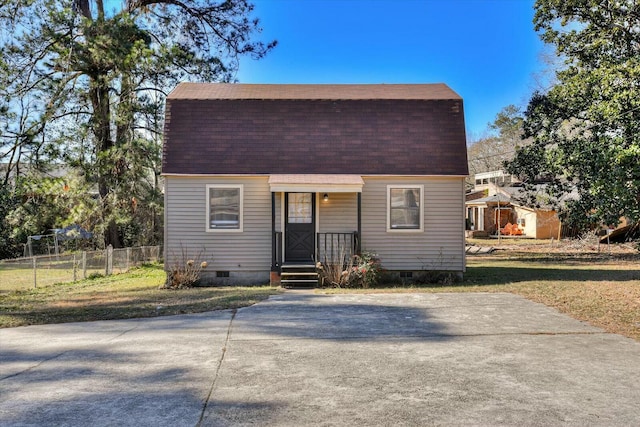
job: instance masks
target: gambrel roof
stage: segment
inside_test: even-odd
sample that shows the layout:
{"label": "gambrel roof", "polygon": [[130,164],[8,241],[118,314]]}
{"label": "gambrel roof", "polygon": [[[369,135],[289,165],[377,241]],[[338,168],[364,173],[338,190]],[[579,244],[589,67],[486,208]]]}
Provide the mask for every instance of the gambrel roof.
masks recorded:
{"label": "gambrel roof", "polygon": [[191,175],[212,174],[237,175],[304,174],[411,175],[434,175],[467,176],[466,141],[462,98],[444,84],[310,85],[182,83],[167,98],[163,155],[163,174]]}

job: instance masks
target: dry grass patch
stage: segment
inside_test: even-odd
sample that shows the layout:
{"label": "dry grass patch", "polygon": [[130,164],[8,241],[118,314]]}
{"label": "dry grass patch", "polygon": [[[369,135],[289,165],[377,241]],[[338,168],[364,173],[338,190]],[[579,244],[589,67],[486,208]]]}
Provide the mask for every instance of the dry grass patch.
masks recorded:
{"label": "dry grass patch", "polygon": [[640,341],[640,256],[636,254],[605,255],[600,253],[585,253],[577,255],[546,254],[536,257],[526,252],[507,252],[501,255],[486,257],[468,257],[468,269],[464,282],[456,287],[465,291],[478,290],[494,292],[511,292],[555,308],[577,319],[585,321],[611,332],[633,338]]}
{"label": "dry grass patch", "polygon": [[611,332],[620,334],[640,341],[640,280],[625,282],[589,281],[581,283],[574,282],[521,286],[515,288],[512,292],[520,294],[531,300],[545,304],[556,308],[560,311],[568,314],[577,319],[585,321]]}

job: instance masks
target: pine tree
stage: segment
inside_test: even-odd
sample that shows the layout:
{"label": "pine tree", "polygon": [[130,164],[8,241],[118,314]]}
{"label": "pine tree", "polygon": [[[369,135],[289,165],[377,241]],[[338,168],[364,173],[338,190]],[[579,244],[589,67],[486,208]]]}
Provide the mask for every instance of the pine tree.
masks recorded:
{"label": "pine tree", "polygon": [[[253,5],[244,0],[175,2],[170,0],[129,0],[122,2],[121,10],[107,10],[104,0],[6,0],[0,10],[0,31],[7,36],[0,42],[3,61],[0,71],[9,84],[0,89],[3,109],[2,154],[8,155],[14,146],[19,156],[10,162],[13,168],[23,160],[35,166],[62,162],[82,170],[87,181],[95,186],[99,200],[100,218],[94,226],[103,230],[105,243],[118,247],[123,244],[139,242],[147,236],[157,235],[162,199],[157,185],[164,97],[177,82],[187,79],[199,81],[233,81],[242,54],[261,59],[274,45],[252,40],[260,30],[258,20],[252,19]],[[24,125],[17,127],[11,119],[23,115]]]}

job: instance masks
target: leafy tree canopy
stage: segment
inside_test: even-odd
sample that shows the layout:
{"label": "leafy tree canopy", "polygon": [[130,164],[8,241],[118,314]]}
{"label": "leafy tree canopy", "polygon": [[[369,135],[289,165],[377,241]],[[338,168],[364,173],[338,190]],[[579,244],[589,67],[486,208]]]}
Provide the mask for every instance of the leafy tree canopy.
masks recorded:
{"label": "leafy tree canopy", "polygon": [[[20,164],[29,163],[29,169],[42,169],[61,163],[81,170],[85,179],[97,189],[99,215],[91,230],[104,232],[105,243],[120,246],[142,218],[157,228],[161,193],[157,189],[164,95],[180,81],[233,81],[241,55],[262,58],[275,44],[253,40],[260,31],[258,20],[252,18],[253,5],[244,0],[195,0],[186,2],[171,0],[126,0],[115,2],[100,0],[0,0],[0,147],[0,161],[5,163],[3,182],[8,183],[11,177],[20,174]],[[140,236],[157,232],[140,229]]]}
{"label": "leafy tree canopy", "polygon": [[622,216],[634,221],[640,220],[640,3],[634,0],[538,0],[535,5],[534,25],[544,41],[553,45],[564,61],[562,69],[558,71],[556,84],[545,93],[534,94],[525,113],[524,136],[532,138],[533,144],[522,147],[508,167],[509,172],[530,183],[542,178],[550,182],[548,192],[564,216],[574,224],[618,224]]}

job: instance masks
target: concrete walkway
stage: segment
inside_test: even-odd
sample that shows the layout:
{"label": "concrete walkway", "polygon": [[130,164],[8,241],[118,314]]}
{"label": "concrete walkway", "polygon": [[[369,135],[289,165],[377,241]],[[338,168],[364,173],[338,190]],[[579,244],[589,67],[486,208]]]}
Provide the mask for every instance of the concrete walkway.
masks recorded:
{"label": "concrete walkway", "polygon": [[0,329],[0,425],[15,426],[117,426],[334,425],[527,425],[618,426],[638,425],[640,417],[640,343],[608,333],[511,294],[408,294],[331,296],[289,291],[256,305],[239,310],[147,319],[95,322]]}

